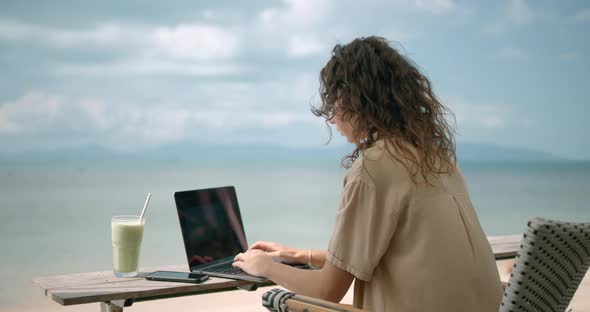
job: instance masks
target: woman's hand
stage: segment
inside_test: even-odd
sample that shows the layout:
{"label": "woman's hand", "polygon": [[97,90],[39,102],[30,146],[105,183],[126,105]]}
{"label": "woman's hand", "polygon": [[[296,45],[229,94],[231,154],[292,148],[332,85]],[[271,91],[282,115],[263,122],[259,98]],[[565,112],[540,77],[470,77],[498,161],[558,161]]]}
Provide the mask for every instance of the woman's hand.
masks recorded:
{"label": "woman's hand", "polygon": [[263,251],[258,249],[249,250],[243,253],[238,254],[234,259],[233,266],[241,269],[247,273],[251,275],[257,276],[266,277],[266,271],[274,262],[273,258],[270,255]]}
{"label": "woman's hand", "polygon": [[302,252],[301,250],[289,248],[274,242],[258,241],[249,247],[248,251],[255,250],[261,250],[265,252],[272,257],[285,263],[291,264],[298,263],[307,263],[302,258]]}

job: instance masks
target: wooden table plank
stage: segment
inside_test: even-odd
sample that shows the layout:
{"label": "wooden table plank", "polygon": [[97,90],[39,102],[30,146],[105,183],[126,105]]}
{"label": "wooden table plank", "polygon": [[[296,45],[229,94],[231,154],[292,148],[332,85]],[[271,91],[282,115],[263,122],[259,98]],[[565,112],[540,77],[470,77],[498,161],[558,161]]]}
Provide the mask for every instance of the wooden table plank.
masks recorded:
{"label": "wooden table plank", "polygon": [[522,234],[517,235],[495,236],[489,236],[488,239],[492,248],[494,255],[497,260],[511,258],[515,257],[520,245]]}
{"label": "wooden table plank", "polygon": [[[109,302],[115,300],[129,299],[146,300],[153,298],[169,296],[179,296],[192,294],[231,290],[241,286],[252,285],[252,282],[231,280],[213,277],[201,284],[176,283],[172,282],[151,281],[145,280],[145,275],[156,270],[182,271],[188,272],[187,265],[177,265],[173,266],[167,266],[143,268],[138,276],[133,278],[121,278],[114,276],[112,271],[81,273],[34,278],[33,282],[43,289],[46,295],[62,305],[71,305],[98,302]],[[519,247],[522,234],[517,235],[493,236],[487,237],[497,260],[514,257]]]}
{"label": "wooden table plank", "polygon": [[187,272],[188,270],[187,265],[175,265],[173,266],[164,266],[158,267],[142,268],[138,277],[130,278],[120,278],[115,276],[112,271],[91,272],[85,273],[78,273],[34,278],[33,282],[45,290],[47,295],[49,295],[48,291],[51,289],[57,289],[61,288],[74,287],[82,285],[86,286],[126,282],[134,280],[143,280],[147,272],[158,270],[180,271]]}
{"label": "wooden table plank", "polygon": [[50,296],[55,301],[64,306],[96,302],[104,302],[125,299],[136,299],[161,296],[204,293],[220,290],[230,290],[240,286],[251,285],[252,282],[210,277],[205,283],[196,284],[155,281],[146,280],[144,275],[157,270],[187,271],[185,266],[166,266],[142,269],[138,277],[128,278],[115,277],[112,271],[73,274],[35,278],[33,281],[44,290],[46,295]]}

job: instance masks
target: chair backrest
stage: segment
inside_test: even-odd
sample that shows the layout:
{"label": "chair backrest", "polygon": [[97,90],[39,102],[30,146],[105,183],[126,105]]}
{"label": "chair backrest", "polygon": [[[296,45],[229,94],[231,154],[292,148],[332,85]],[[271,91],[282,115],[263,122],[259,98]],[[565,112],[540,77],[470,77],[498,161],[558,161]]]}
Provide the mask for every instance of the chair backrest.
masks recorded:
{"label": "chair backrest", "polygon": [[529,221],[525,232],[522,238],[520,248],[517,254],[511,276],[505,289],[499,311],[503,312],[512,311],[544,311],[558,312],[565,311],[590,265],[590,223],[577,223],[556,221],[539,218],[534,218]]}

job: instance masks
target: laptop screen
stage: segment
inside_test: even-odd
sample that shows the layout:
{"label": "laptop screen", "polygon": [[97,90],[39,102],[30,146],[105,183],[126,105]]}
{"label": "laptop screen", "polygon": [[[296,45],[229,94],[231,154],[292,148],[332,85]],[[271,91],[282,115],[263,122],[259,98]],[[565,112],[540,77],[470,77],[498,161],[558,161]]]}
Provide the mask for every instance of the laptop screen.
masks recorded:
{"label": "laptop screen", "polygon": [[247,249],[247,243],[238,205],[236,193],[233,186],[178,192],[174,194],[176,204],[187,257],[190,268],[216,260],[236,255]]}

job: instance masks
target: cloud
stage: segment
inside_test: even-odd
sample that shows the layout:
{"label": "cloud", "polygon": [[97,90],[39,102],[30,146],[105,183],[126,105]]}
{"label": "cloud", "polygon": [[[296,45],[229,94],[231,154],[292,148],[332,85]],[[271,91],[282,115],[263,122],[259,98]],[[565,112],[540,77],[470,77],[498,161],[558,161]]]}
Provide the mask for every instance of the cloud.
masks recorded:
{"label": "cloud", "polygon": [[507,122],[507,113],[499,110],[493,106],[487,105],[474,105],[459,104],[451,106],[456,116],[457,125],[459,129],[466,127],[481,127],[491,129],[505,127]]}
{"label": "cloud", "polygon": [[171,59],[199,61],[207,61],[233,58],[238,52],[240,44],[238,35],[235,31],[210,24],[181,24],[170,26],[155,26],[151,27],[110,23],[105,23],[86,29],[72,30],[29,24],[10,20],[0,19],[0,40],[23,41],[41,42],[60,48],[86,48],[90,45],[131,50],[134,55],[154,55]]}
{"label": "cloud", "polygon": [[482,27],[482,31],[483,33],[492,34],[500,34],[505,32],[506,30],[506,25],[502,23],[490,23],[492,24],[487,24]]}
{"label": "cloud", "polygon": [[[121,102],[99,97],[62,95],[42,92],[29,92],[12,101],[0,104],[0,142],[7,138],[16,138],[27,135],[43,142],[58,142],[62,146],[76,146],[77,142],[72,137],[82,137],[96,144],[115,149],[131,151],[181,141],[189,141],[197,143],[226,142],[263,142],[275,144],[284,144],[293,139],[298,147],[321,143],[320,134],[324,124],[309,112],[309,105],[301,96],[302,90],[312,89],[315,85],[312,76],[300,76],[292,81],[292,94],[280,90],[267,94],[267,103],[260,103],[260,94],[283,82],[268,82],[255,91],[251,86],[239,84],[223,86],[227,94],[203,93],[201,99],[211,105],[198,105],[164,100],[149,105],[133,102]],[[455,114],[459,132],[468,133],[474,130],[497,130],[514,127],[524,129],[534,126],[534,120],[520,117],[514,109],[504,105],[478,104],[457,100],[448,105]],[[246,134],[254,131],[261,133],[282,133],[277,136],[270,135],[254,138]],[[300,97],[284,105],[271,105],[278,99],[291,100],[296,94]],[[27,148],[34,149],[36,142],[29,142]],[[209,101],[215,96],[221,98],[216,102]],[[240,89],[243,93],[235,97]]]}
{"label": "cloud", "polygon": [[230,58],[236,55],[239,51],[239,38],[234,32],[216,26],[201,24],[184,24],[173,27],[159,27],[153,30],[153,37],[158,49],[175,58],[203,61]]}
{"label": "cloud", "polygon": [[495,22],[484,24],[481,30],[483,33],[496,35],[504,33],[510,29],[511,24],[522,25],[526,25],[532,23],[534,17],[538,17],[538,19],[550,19],[549,15],[544,16],[538,12],[535,15],[528,5],[526,0],[511,0],[509,6],[506,11],[507,12],[505,16],[500,16]]}
{"label": "cloud", "polygon": [[[5,60],[19,77],[5,77],[9,87],[20,95],[0,105],[0,136],[17,138],[22,134],[31,133],[39,137],[62,138],[66,141],[78,132],[86,137],[117,146],[155,144],[186,139],[197,142],[205,137],[232,137],[237,140],[262,139],[278,143],[296,138],[299,130],[308,131],[316,121],[322,129],[324,124],[309,113],[310,98],[317,95],[317,72],[329,56],[330,48],[337,42],[345,43],[357,36],[376,34],[400,41],[415,38],[408,50],[426,51],[433,43],[431,34],[435,33],[443,41],[456,35],[456,27],[468,32],[479,24],[472,16],[461,16],[463,5],[453,1],[416,1],[412,0],[370,1],[360,6],[355,1],[298,1],[263,2],[264,8],[232,9],[219,5],[207,10],[187,12],[182,19],[134,19],[136,23],[119,14],[119,20],[88,22],[80,26],[58,26],[65,23],[45,25],[0,18],[0,44],[9,48]],[[519,123],[516,112],[501,106],[467,103],[457,108],[459,127],[478,130],[514,129]],[[500,12],[490,9],[490,24],[481,31],[499,34],[519,28],[518,36],[528,36],[521,24],[542,23],[541,8],[528,7],[527,2],[500,3]],[[474,57],[501,60],[514,65],[520,60],[532,62],[537,59],[528,39],[513,46],[505,39],[496,48]],[[414,53],[419,63],[428,68],[439,63],[434,54]],[[569,52],[566,47],[555,61],[581,58],[584,51]],[[468,48],[478,44],[479,38],[464,42],[463,53],[474,52]],[[53,74],[48,81],[45,71],[49,68]],[[578,12],[577,19],[584,20],[586,15]],[[484,72],[490,62],[482,62]],[[27,79],[39,73],[39,79]],[[434,66],[448,75],[445,68]],[[26,92],[34,88],[43,92]],[[310,78],[300,77],[305,72]],[[233,14],[238,18],[227,18]]]}
{"label": "cloud", "polygon": [[328,49],[322,42],[322,38],[317,35],[318,29],[325,29],[321,34],[327,37],[331,36],[332,31],[325,26],[333,20],[330,14],[332,3],[327,0],[310,1],[306,0],[285,0],[283,6],[264,9],[258,13],[252,23],[245,26],[253,33],[259,35],[254,39],[256,47],[272,51],[279,51],[283,53],[288,57],[293,58],[310,56],[318,54]]}
{"label": "cloud", "polygon": [[521,48],[510,46],[506,46],[498,50],[494,56],[496,58],[504,60],[523,60],[527,59],[527,53]]}
{"label": "cloud", "polygon": [[[321,0],[317,1],[303,0],[284,0],[281,6],[263,9],[258,13],[254,22],[244,27],[257,36],[252,38],[253,43],[258,51],[262,49],[276,53],[282,53],[289,58],[297,58],[321,55],[328,55],[333,45],[338,42],[346,42],[359,36],[375,35],[385,35],[394,40],[407,40],[415,37],[415,27],[410,32],[407,27],[400,27],[401,21],[396,26],[389,23],[383,23],[382,19],[395,20],[391,12],[406,16],[414,14],[418,11],[426,11],[437,14],[451,12],[454,7],[454,0],[399,0],[390,2],[374,1],[367,1],[361,9],[355,1],[339,1]],[[359,23],[350,23],[351,19]]]}
{"label": "cloud", "polygon": [[315,1],[307,0],[286,0],[283,7],[275,8],[270,8],[262,10],[258,15],[257,20],[266,31],[273,32],[279,32],[284,33],[285,29],[296,31],[303,31],[312,29],[316,26],[325,22],[325,18],[328,14],[331,7],[330,1],[326,0],[319,0]]}
{"label": "cloud", "polygon": [[[47,25],[41,25],[0,18],[0,40],[26,41],[44,44],[64,49],[72,48],[83,49],[99,48],[117,51],[118,60],[92,64],[65,64],[55,71],[62,73],[74,74],[105,73],[100,67],[112,68],[119,72],[126,70],[130,73],[152,72],[156,73],[169,72],[179,73],[185,67],[187,75],[219,75],[219,72],[232,73],[236,71],[234,61],[244,56],[278,52],[289,58],[310,57],[329,52],[330,47],[338,40],[349,39],[345,34],[352,28],[348,22],[351,16],[372,21],[374,14],[366,11],[357,14],[356,3],[338,3],[338,10],[345,15],[335,14],[334,2],[330,0],[284,0],[274,7],[262,9],[251,17],[228,21],[224,17],[224,10],[205,9],[187,22],[164,25],[135,24],[122,21],[100,22],[94,26],[85,26],[78,28],[63,28]],[[452,0],[402,0],[392,4],[374,3],[370,5],[384,6],[383,11],[388,11],[392,8],[417,8],[433,12],[447,12],[455,6]],[[390,26],[378,26],[395,35],[396,40],[413,37]],[[211,61],[222,70],[213,70]],[[183,62],[190,62],[183,66],[176,66]]]}
{"label": "cloud", "polygon": [[55,67],[54,72],[57,76],[88,76],[117,77],[127,75],[179,75],[193,77],[215,77],[230,76],[247,73],[250,70],[246,66],[235,63],[218,63],[212,62],[204,63],[182,62],[171,60],[164,60],[151,57],[140,59],[132,59],[104,64],[63,64]]}
{"label": "cloud", "polygon": [[532,12],[528,6],[527,0],[511,0],[511,5],[509,10],[509,14],[510,20],[514,23],[523,25],[524,24],[528,24],[532,21],[533,17]]}
{"label": "cloud", "polygon": [[66,48],[77,46],[84,46],[89,44],[98,45],[131,44],[137,41],[137,39],[142,37],[141,32],[131,28],[123,27],[120,25],[108,23],[102,24],[90,29],[80,30],[69,30],[20,22],[12,20],[0,19],[0,40],[10,40],[17,41],[22,40],[26,41],[41,42],[57,47]]}
{"label": "cloud", "polygon": [[590,21],[590,8],[585,8],[587,9],[578,10],[574,16],[574,20],[580,22],[585,22]]}
{"label": "cloud", "polygon": [[226,76],[246,72],[245,66],[232,61],[240,52],[240,41],[237,32],[230,28],[226,29],[212,24],[181,24],[170,26],[155,26],[151,27],[110,23],[84,29],[70,30],[41,26],[8,20],[0,19],[0,40],[41,42],[51,46],[65,49],[72,48],[86,49],[90,47],[101,47],[107,49],[125,51],[125,53],[119,53],[121,59],[99,63],[63,64],[54,65],[53,72],[59,76],[88,75],[110,77],[118,75],[158,75],[165,74],[207,77]]}
{"label": "cloud", "polygon": [[452,10],[455,6],[454,1],[452,0],[415,0],[415,4],[417,8],[423,9],[432,13],[439,14],[448,12]]}
{"label": "cloud", "polygon": [[62,116],[62,110],[65,102],[63,97],[55,95],[48,95],[41,93],[31,92],[24,95],[13,102],[3,103],[0,106],[0,134],[14,134],[34,131],[32,127],[39,126],[43,126],[48,124],[50,120],[55,120]]}
{"label": "cloud", "polygon": [[512,108],[506,105],[496,104],[477,104],[462,100],[451,100],[448,105],[455,115],[458,130],[461,131],[464,129],[486,129],[490,130],[501,129],[512,127],[523,128],[529,128],[534,125],[534,121],[527,118],[523,118]]}
{"label": "cloud", "polygon": [[560,60],[568,62],[577,60],[579,57],[578,53],[574,51],[569,51],[561,53],[559,56],[558,56]]}
{"label": "cloud", "polygon": [[[229,94],[203,94],[201,99],[210,105],[198,105],[164,100],[150,105],[133,102],[121,102],[99,97],[73,96],[31,91],[12,101],[0,103],[0,142],[4,139],[17,138],[23,135],[31,136],[47,142],[68,142],[70,137],[86,137],[99,144],[117,149],[133,150],[147,146],[154,146],[182,140],[201,142],[205,140],[224,140],[225,136],[240,137],[241,132],[254,129],[278,130],[292,127],[305,128],[317,121],[306,105],[288,108],[281,106],[274,108],[256,103],[233,105],[226,105],[235,101],[232,91],[244,88],[243,86],[224,86]],[[294,89],[304,82],[297,79],[294,83]],[[214,96],[220,98],[217,103],[210,100]],[[245,94],[244,97],[257,97],[252,94]],[[28,143],[32,145],[39,143]]]}
{"label": "cloud", "polygon": [[287,55],[290,57],[303,57],[315,55],[322,53],[327,48],[320,41],[315,38],[307,38],[296,36],[289,38],[287,50]]}

